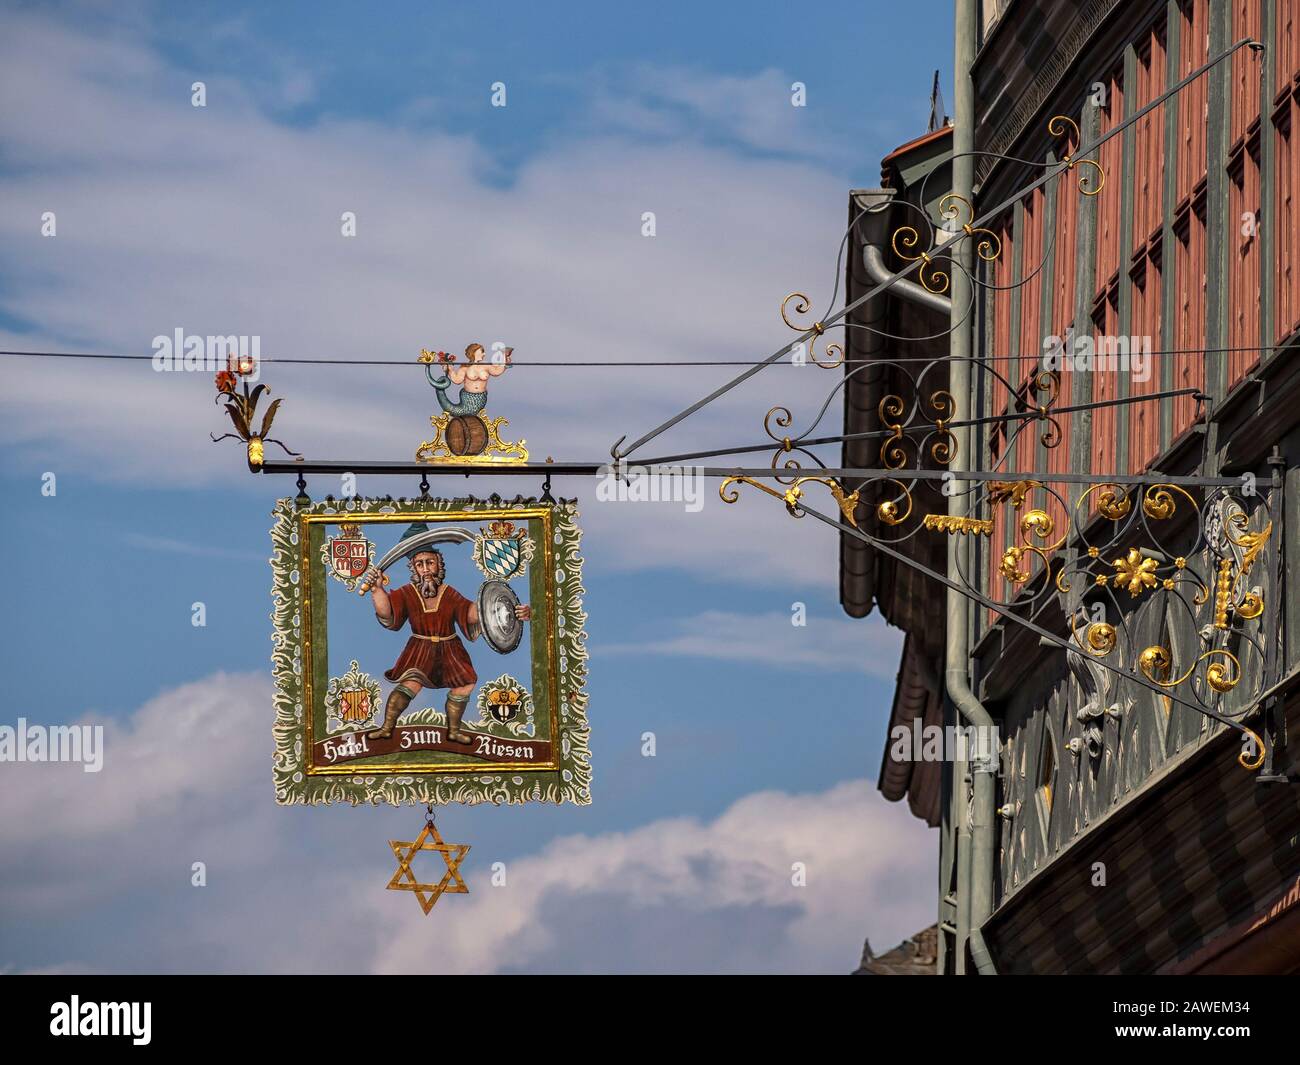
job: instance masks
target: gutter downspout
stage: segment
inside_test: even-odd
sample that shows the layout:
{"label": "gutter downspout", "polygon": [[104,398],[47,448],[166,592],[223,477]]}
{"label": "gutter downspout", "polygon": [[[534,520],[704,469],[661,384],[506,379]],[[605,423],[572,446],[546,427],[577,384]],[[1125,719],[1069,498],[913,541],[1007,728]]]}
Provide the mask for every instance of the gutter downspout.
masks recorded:
{"label": "gutter downspout", "polygon": [[[979,928],[992,912],[994,882],[995,788],[1000,738],[991,752],[977,748],[969,763],[973,782],[969,821],[969,886],[959,881],[959,925],[966,924],[972,961],[981,975],[997,972]],[[955,0],[953,192],[973,204],[975,103],[971,73],[977,42],[976,0]],[[996,736],[994,721],[971,689],[969,681],[969,618],[966,597],[948,588],[945,660],[945,678],[948,694],[961,717],[988,737]],[[971,387],[972,321],[962,322],[974,300],[973,287],[967,276],[975,264],[971,239],[959,242],[951,254],[964,269],[951,270],[952,332],[950,338],[949,392],[961,403],[970,405],[974,395]],[[957,453],[950,467],[957,475],[956,494],[949,497],[949,514],[964,517],[968,511],[967,485],[959,476],[970,469],[972,432],[970,426],[955,427]],[[959,581],[969,537],[948,536],[948,576]],[[962,890],[969,916],[962,922]],[[964,787],[957,792],[956,802],[964,803]],[[958,850],[959,873],[963,864]]]}
{"label": "gutter downspout", "polygon": [[[932,293],[921,285],[906,279],[901,279],[894,282],[891,288],[891,294],[942,314],[951,314],[952,301],[946,297]],[[877,283],[889,281],[896,273],[887,267],[879,244],[874,241],[863,245],[863,262],[867,273],[871,280]]]}

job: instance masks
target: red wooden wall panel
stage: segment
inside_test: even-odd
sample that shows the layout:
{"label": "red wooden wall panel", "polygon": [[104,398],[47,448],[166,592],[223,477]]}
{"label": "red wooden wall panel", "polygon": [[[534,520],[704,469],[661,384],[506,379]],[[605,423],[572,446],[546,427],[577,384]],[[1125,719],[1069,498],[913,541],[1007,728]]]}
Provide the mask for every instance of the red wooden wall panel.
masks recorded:
{"label": "red wooden wall panel", "polygon": [[[1096,407],[1092,413],[1091,472],[1102,474],[1120,472],[1121,466],[1118,460],[1118,405]],[[1094,341],[1099,355],[1104,345],[1103,337],[1116,336],[1119,330],[1118,305],[1114,287],[1108,289],[1093,310]],[[1093,401],[1098,403],[1118,398],[1118,374],[1113,372],[1094,372],[1092,376],[1093,388]]]}
{"label": "red wooden wall panel", "polygon": [[[1097,256],[1095,264],[1094,291],[1100,290],[1118,270],[1120,265],[1121,211],[1125,199],[1120,181],[1122,170],[1123,135],[1118,135],[1103,145],[1099,151],[1099,162],[1113,188],[1109,196],[1104,190],[1097,198]],[[1101,134],[1107,133],[1122,121],[1124,110],[1124,90],[1122,68],[1117,68],[1107,80],[1108,88],[1106,104],[1101,110]]]}
{"label": "red wooden wall panel", "polygon": [[[1229,135],[1231,142],[1243,136],[1251,125],[1259,120],[1261,79],[1263,65],[1262,54],[1249,48],[1238,49],[1232,58],[1231,76],[1232,80]],[[1263,29],[1261,0],[1231,0],[1231,26],[1230,40],[1235,41],[1245,37],[1263,41]]]}
{"label": "red wooden wall panel", "polygon": [[1275,90],[1280,90],[1289,85],[1300,71],[1300,0],[1276,0],[1276,47]]}
{"label": "red wooden wall panel", "polygon": [[[1226,360],[1228,388],[1237,383],[1258,363],[1261,264],[1258,230],[1261,209],[1259,143],[1261,115],[1261,79],[1263,64],[1261,53],[1245,48],[1233,55],[1231,73],[1231,103],[1229,119],[1229,213],[1226,230],[1229,260],[1228,291],[1228,351],[1211,357]],[[1262,0],[1231,0],[1231,40],[1247,37],[1263,39]]]}
{"label": "red wooden wall panel", "polygon": [[1229,171],[1229,214],[1227,231],[1229,252],[1228,319],[1228,352],[1210,355],[1212,359],[1226,358],[1228,368],[1227,383],[1229,388],[1242,379],[1259,361],[1260,279],[1260,243],[1256,227],[1259,216],[1260,176],[1257,141],[1248,142],[1237,151]]}
{"label": "red wooden wall panel", "polygon": [[[1176,224],[1175,284],[1176,288],[1176,320],[1173,332],[1175,353],[1171,356],[1174,360],[1173,388],[1205,389],[1204,327],[1206,299],[1205,249],[1206,245],[1204,205],[1199,201],[1181,216]],[[1191,396],[1179,396],[1174,401],[1173,433],[1176,438],[1192,425],[1196,419],[1199,406]]]}
{"label": "red wooden wall panel", "polygon": [[1276,131],[1275,251],[1276,259],[1274,330],[1273,343],[1281,343],[1300,327],[1300,205],[1296,202],[1300,187],[1300,0],[1276,0],[1276,60],[1275,93],[1271,104]]}
{"label": "red wooden wall panel", "polygon": [[[1164,146],[1164,108],[1156,108],[1138,121],[1134,126],[1135,154],[1133,209],[1134,220],[1133,235],[1134,245],[1140,245],[1158,232],[1163,222]],[[1134,110],[1140,110],[1164,92],[1166,79],[1166,53],[1164,23],[1162,18],[1139,43]]]}
{"label": "red wooden wall panel", "polygon": [[[1208,122],[1207,99],[1207,77],[1200,77],[1185,87],[1179,95],[1179,139],[1177,157],[1177,196],[1180,201],[1189,197],[1196,185],[1205,177],[1207,144],[1206,135]],[[1180,46],[1178,67],[1180,79],[1208,61],[1208,0],[1180,0]]]}
{"label": "red wooden wall panel", "polygon": [[1277,138],[1276,233],[1275,328],[1273,342],[1280,343],[1300,326],[1300,242],[1300,213],[1297,202],[1297,189],[1300,184],[1300,128],[1297,124],[1297,101],[1288,93],[1275,112],[1278,125]]}
{"label": "red wooden wall panel", "polygon": [[[1127,378],[1130,398],[1159,391],[1161,354],[1148,354],[1161,351],[1162,293],[1162,230],[1164,215],[1164,110],[1159,107],[1137,122],[1134,137],[1134,221],[1127,282],[1130,286],[1131,308],[1128,335],[1130,362]],[[1141,110],[1164,92],[1166,85],[1166,55],[1165,24],[1162,16],[1138,42],[1134,109]],[[1118,415],[1128,421],[1127,470],[1140,471],[1156,458],[1160,449],[1160,421],[1158,401],[1132,403]]]}
{"label": "red wooden wall panel", "polygon": [[[1011,216],[1007,215],[1001,224],[991,227],[1001,240],[1001,251],[993,271],[993,310],[992,367],[1002,376],[1014,382],[1018,360],[1010,359],[1016,348],[1012,338],[1017,331],[1012,320],[1012,300],[1014,275],[1015,237]],[[997,576],[1001,555],[1007,545],[1007,524],[1004,507],[992,507],[993,531],[989,538],[991,563],[986,572],[984,586],[991,598],[1002,598],[1004,594],[1003,580]],[[998,466],[1006,451],[1007,423],[992,423],[989,432],[989,468],[1007,469],[1005,465]],[[1010,399],[1010,392],[997,377],[989,374],[991,400],[989,410],[994,415],[1005,413]],[[999,615],[990,609],[988,620],[991,625]]]}
{"label": "red wooden wall panel", "polygon": [[[1074,320],[1078,249],[1077,244],[1080,194],[1075,174],[1087,174],[1086,169],[1065,174],[1057,181],[1055,190],[1056,234],[1053,283],[1051,293],[1050,332],[1064,339]],[[1067,413],[1057,417],[1059,432],[1057,445],[1046,452],[1046,471],[1052,473],[1070,472],[1070,453],[1073,416]],[[1057,374],[1058,394],[1054,407],[1064,407],[1072,403],[1074,374],[1070,371]],[[1046,507],[1058,530],[1063,529],[1067,516],[1065,509],[1055,497],[1049,494]],[[1049,428],[1047,423],[1041,423],[1036,427],[1040,435]],[[1078,146],[1072,141],[1065,148],[1072,154]],[[1053,486],[1058,492],[1064,487],[1058,484]],[[1046,397],[1039,393],[1039,401]]]}
{"label": "red wooden wall panel", "polygon": [[1039,368],[1043,349],[1045,332],[1043,328],[1039,296],[1042,290],[1042,274],[1045,246],[1044,236],[1045,202],[1044,188],[1040,187],[1025,197],[1023,215],[1021,279],[1026,279],[1020,288],[1020,318],[1017,349],[1021,357],[1006,376],[1017,387]]}
{"label": "red wooden wall panel", "polygon": [[[1144,349],[1140,361],[1131,362],[1132,370],[1128,376],[1130,396],[1148,395],[1160,391],[1160,371],[1162,355],[1153,353],[1161,349],[1162,289],[1162,248],[1158,245],[1143,252],[1142,259],[1133,273],[1132,320],[1129,341],[1131,359],[1135,359],[1134,349]],[[1160,400],[1132,404],[1128,409],[1129,427],[1129,470],[1136,472],[1145,469],[1160,452]]]}
{"label": "red wooden wall panel", "polygon": [[[1199,78],[1180,92],[1175,214],[1176,247],[1172,256],[1175,296],[1175,320],[1172,324],[1173,353],[1160,357],[1174,360],[1173,387],[1205,388],[1206,250],[1204,200],[1207,172],[1207,78]],[[1209,0],[1180,0],[1180,44],[1178,68],[1181,79],[1208,60]],[[1193,425],[1200,407],[1191,396],[1174,400],[1173,433],[1175,439]]]}
{"label": "red wooden wall panel", "polygon": [[[1127,256],[1121,240],[1122,208],[1126,199],[1120,177],[1123,172],[1123,136],[1117,136],[1102,146],[1099,161],[1118,195],[1102,193],[1098,198],[1097,228],[1097,256],[1095,266],[1091,325],[1095,346],[1099,353],[1104,344],[1102,337],[1118,335],[1117,292],[1122,262]],[[1092,413],[1092,435],[1090,451],[1090,472],[1116,472],[1117,449],[1118,407],[1097,407]],[[1101,111],[1101,133],[1108,132],[1124,119],[1124,89],[1122,68],[1117,68],[1109,78],[1110,89],[1106,106]],[[1118,398],[1116,373],[1095,370],[1091,373],[1093,402],[1100,402]]]}

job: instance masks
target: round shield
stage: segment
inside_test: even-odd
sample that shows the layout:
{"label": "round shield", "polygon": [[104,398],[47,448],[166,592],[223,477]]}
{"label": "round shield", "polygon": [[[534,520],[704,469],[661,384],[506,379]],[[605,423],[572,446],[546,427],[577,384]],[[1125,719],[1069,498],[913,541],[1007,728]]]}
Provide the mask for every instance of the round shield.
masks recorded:
{"label": "round shield", "polygon": [[523,631],[523,623],[515,614],[515,608],[521,605],[518,597],[507,582],[499,580],[488,580],[482,584],[478,597],[478,609],[479,619],[485,640],[492,649],[505,655],[515,650],[521,642]]}

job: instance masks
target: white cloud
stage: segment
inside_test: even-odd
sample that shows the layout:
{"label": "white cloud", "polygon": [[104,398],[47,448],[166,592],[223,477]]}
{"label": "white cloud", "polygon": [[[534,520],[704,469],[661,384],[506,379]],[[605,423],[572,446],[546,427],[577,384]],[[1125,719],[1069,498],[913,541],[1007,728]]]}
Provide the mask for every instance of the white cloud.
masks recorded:
{"label": "white cloud", "polygon": [[[778,318],[779,301],[795,288],[826,298],[843,221],[844,187],[812,163],[745,158],[696,138],[653,145],[610,133],[556,144],[521,163],[509,188],[487,180],[499,167],[473,139],[427,128],[325,118],[308,126],[288,126],[260,105],[261,96],[229,78],[210,78],[207,109],[190,107],[189,80],[127,28],[90,35],[33,15],[15,14],[0,45],[0,92],[23,103],[0,113],[0,136],[26,165],[0,175],[0,234],[11,266],[0,308],[33,329],[0,331],[0,346],[149,354],[153,337],[174,332],[259,335],[264,355],[411,360],[410,368],[266,366],[262,379],[283,402],[273,434],[312,458],[406,459],[427,436],[434,398],[414,360],[422,346],[462,349],[470,339],[506,339],[521,363],[493,388],[491,406],[538,459],[599,461],[619,436],[636,437],[739,372],[736,366],[599,370],[529,368],[527,360],[756,359],[793,337]],[[155,487],[219,485],[258,492],[234,440],[213,446],[207,434],[227,431],[208,374],[154,373],[147,363],[61,362],[7,358],[0,436],[15,465],[78,466],[104,480]],[[640,508],[592,519],[620,525],[607,546],[626,567],[667,566],[766,583],[779,574],[828,585],[834,581],[833,536],[823,535],[818,553],[782,550],[789,520],[779,506],[763,499],[681,527],[690,550]],[[815,368],[778,365],[640,450],[638,457],[763,440],[762,415],[777,402],[809,417],[840,378]],[[697,82],[644,70],[637,78],[704,107],[709,95]],[[519,482],[474,482],[475,492],[517,492]],[[358,237],[340,236],[341,212],[357,212]],[[44,211],[57,213],[58,236],[39,236]],[[657,214],[658,236],[640,236],[644,211]],[[732,460],[765,466],[769,452]]]}
{"label": "white cloud", "polygon": [[[262,677],[217,675],[163,693],[143,705],[126,722],[90,713],[66,724],[103,725],[103,768],[97,773],[85,773],[79,763],[5,763],[0,769],[0,792],[8,815],[0,821],[0,848],[5,864],[3,912],[43,912],[85,902],[156,873],[176,860],[166,848],[188,838],[187,827],[199,822],[209,843],[234,837],[266,843],[273,835],[267,822],[273,807],[252,799],[270,799],[270,683]],[[236,860],[254,856],[235,847]],[[93,869],[93,876],[78,875],[77,870]]]}
{"label": "white cloud", "polygon": [[707,71],[658,67],[642,64],[624,71],[598,94],[593,104],[592,120],[597,124],[659,137],[727,139],[752,149],[781,153],[844,151],[833,140],[820,136],[815,111],[792,105],[792,86],[796,80],[780,70],[766,69],[748,76],[717,75]]}
{"label": "white cloud", "polygon": [[694,657],[737,662],[760,662],[779,668],[857,670],[890,682],[895,680],[902,643],[902,632],[875,621],[807,616],[805,626],[792,625],[793,610],[752,614],[712,610],[676,620],[666,638],[628,644],[593,643],[592,651],[601,654],[653,654]]}
{"label": "white cloud", "polygon": [[250,560],[263,560],[266,554],[249,551],[243,551],[183,541],[172,538],[149,535],[133,532],[120,535],[120,540],[129,546],[141,548],[149,552],[159,552],[200,557],[243,559]]}
{"label": "white cloud", "polygon": [[[396,815],[352,809],[286,809],[275,806],[270,783],[269,685],[262,678],[219,675],[160,694],[120,724],[108,723],[103,772],[88,775],[74,765],[6,764],[0,774],[0,908],[7,916],[7,949],[14,951],[17,915],[46,929],[10,967],[59,970],[484,972],[489,971],[846,971],[855,966],[864,935],[879,943],[896,942],[932,921],[933,835],[901,806],[885,803],[868,781],[844,781],[817,795],[767,791],[742,797],[714,819],[672,818],[614,831],[563,836],[530,853],[506,854],[507,886],[490,886],[491,819],[515,816],[515,810],[477,810],[479,863],[466,869],[470,896],[447,896],[426,919],[408,894],[383,890],[393,866],[381,839]],[[190,887],[190,861],[208,862],[209,887]],[[549,823],[579,824],[587,812],[571,810]],[[792,885],[792,865],[806,867],[807,887]],[[462,831],[472,811],[456,812]]]}
{"label": "white cloud", "polygon": [[[814,796],[763,791],[740,800],[710,823],[685,818],[660,821],[630,831],[558,839],[538,854],[508,863],[508,887],[473,894],[438,949],[438,963],[454,971],[551,970],[575,967],[589,971],[722,971],[761,968],[773,971],[835,971],[853,967],[865,926],[882,941],[898,941],[932,921],[925,893],[900,891],[906,882],[922,883],[931,873],[930,835],[883,802],[865,781],[849,781]],[[409,936],[391,937],[376,955],[375,968],[383,973],[408,971],[430,963],[430,945]],[[797,862],[806,869],[806,887],[791,883]],[[633,957],[627,945],[636,943],[645,953]]]}

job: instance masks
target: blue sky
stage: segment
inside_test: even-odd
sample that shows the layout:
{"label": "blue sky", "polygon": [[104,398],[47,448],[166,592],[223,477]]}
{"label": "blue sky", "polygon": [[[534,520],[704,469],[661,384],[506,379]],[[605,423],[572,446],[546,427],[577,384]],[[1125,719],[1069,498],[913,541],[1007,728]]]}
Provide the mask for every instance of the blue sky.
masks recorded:
{"label": "blue sky", "polygon": [[[207,441],[221,426],[208,374],[155,374],[148,365],[6,360],[0,459],[12,604],[1,623],[8,701],[0,721],[105,723],[105,771],[0,764],[0,791],[11,814],[0,834],[0,967],[106,970],[850,970],[867,934],[881,947],[928,923],[933,909],[933,837],[874,791],[899,640],[876,620],[852,622],[838,610],[835,537],[756,493],[691,514],[678,505],[597,503],[589,481],[554,486],[582,500],[589,622],[594,805],[588,808],[446,809],[443,834],[471,842],[469,899],[447,898],[426,920],[404,894],[383,892],[391,860],[385,840],[419,828],[415,810],[277,809],[270,785],[268,533],[272,503],[293,486],[246,473],[238,447]],[[520,359],[756,358],[785,342],[779,302],[794,287],[828,300],[849,188],[876,184],[880,157],[925,128],[931,72],[951,65],[947,4],[815,4],[810,6],[661,4],[649,12],[599,4],[391,5],[384,10],[338,5],[17,5],[0,12],[0,336],[4,347],[148,353],[151,337],[172,332],[260,334],[265,354],[412,359],[412,369],[267,367],[263,379],[284,400],[276,433],[313,457],[402,458],[424,437],[431,400],[413,361],[420,348],[506,336]],[[547,370],[518,365],[493,394],[535,456],[591,461],[714,388],[726,369]],[[669,451],[762,439],[762,415],[777,402],[808,419],[834,384],[832,373],[778,366],[658,441]],[[70,885],[55,856],[72,846],[96,872]],[[531,934],[502,958],[501,927],[524,920]],[[791,890],[789,863],[804,860],[817,871],[806,889]],[[405,494],[416,486],[374,478],[361,492]],[[486,885],[496,860],[513,870],[508,889]],[[358,238],[340,237],[340,212],[357,212]],[[190,887],[194,860],[208,863],[209,887]],[[806,82],[808,107],[790,107],[791,82]],[[460,905],[455,942],[435,930]],[[488,105],[492,82],[506,82],[507,107]],[[193,81],[207,83],[207,108],[190,106]],[[40,236],[42,212],[57,213],[57,237]],[[643,732],[656,733],[658,757],[640,756]],[[808,626],[788,624],[793,603],[807,604]],[[641,236],[642,212],[656,212],[658,235]],[[205,603],[207,626],[191,626],[192,603]],[[56,474],[57,495],[41,494],[42,474]]]}

